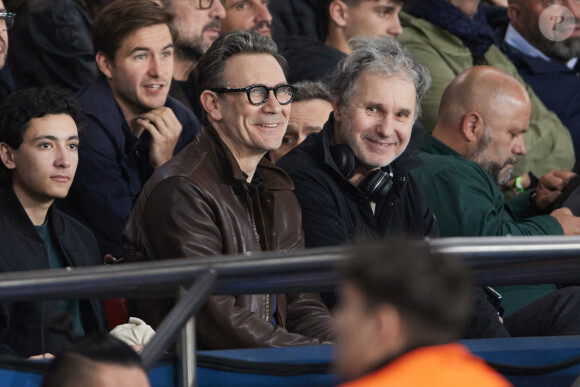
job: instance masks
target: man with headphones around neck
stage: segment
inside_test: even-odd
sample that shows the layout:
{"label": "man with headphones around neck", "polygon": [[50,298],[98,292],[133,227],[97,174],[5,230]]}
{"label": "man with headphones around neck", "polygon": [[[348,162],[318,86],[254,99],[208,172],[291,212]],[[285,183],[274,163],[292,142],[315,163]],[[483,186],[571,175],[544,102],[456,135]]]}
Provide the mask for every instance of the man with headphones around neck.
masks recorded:
{"label": "man with headphones around neck", "polygon": [[330,85],[333,112],[321,133],[310,136],[300,145],[279,161],[278,165],[287,171],[295,183],[295,191],[303,212],[303,225],[306,236],[306,245],[310,247],[343,244],[360,235],[380,238],[403,234],[420,238],[439,235],[438,227],[431,211],[426,207],[423,193],[410,177],[409,172],[422,163],[406,149],[411,136],[411,130],[418,113],[420,100],[429,87],[430,77],[425,67],[411,59],[406,50],[392,38],[383,36],[375,38],[352,38],[353,53],[340,62]]}
{"label": "man with headphones around neck", "polygon": [[354,52],[339,63],[330,85],[333,112],[321,133],[312,135],[278,162],[294,181],[296,195],[301,206],[307,247],[339,245],[347,243],[357,236],[380,238],[403,235],[419,238],[439,236],[439,230],[432,212],[427,208],[422,191],[409,175],[410,171],[422,163],[407,150],[413,124],[418,114],[421,99],[430,85],[430,75],[424,66],[412,60],[405,48],[391,38],[383,36],[374,38],[356,38],[349,40]]}

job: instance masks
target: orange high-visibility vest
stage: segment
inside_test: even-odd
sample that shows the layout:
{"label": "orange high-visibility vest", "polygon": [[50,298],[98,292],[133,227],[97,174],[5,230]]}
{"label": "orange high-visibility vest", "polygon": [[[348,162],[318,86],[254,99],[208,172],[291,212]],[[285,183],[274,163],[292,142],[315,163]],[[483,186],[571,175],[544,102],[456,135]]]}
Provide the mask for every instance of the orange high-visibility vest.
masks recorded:
{"label": "orange high-visibility vest", "polygon": [[423,347],[412,351],[391,362],[384,367],[361,378],[341,385],[341,387],[366,387],[389,386],[403,387],[407,386],[454,387],[507,387],[511,385],[506,379],[490,367],[482,360],[471,354],[462,344],[448,344],[444,345]]}

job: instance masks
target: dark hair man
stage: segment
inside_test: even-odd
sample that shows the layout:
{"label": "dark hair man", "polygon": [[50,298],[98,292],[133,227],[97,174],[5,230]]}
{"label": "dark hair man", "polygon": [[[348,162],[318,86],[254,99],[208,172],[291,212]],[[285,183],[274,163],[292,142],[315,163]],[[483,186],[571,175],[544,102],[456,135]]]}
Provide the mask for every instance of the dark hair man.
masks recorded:
{"label": "dark hair man", "polygon": [[[460,73],[445,90],[440,107],[440,115],[432,136],[424,136],[420,156],[425,164],[412,173],[425,191],[429,207],[436,214],[441,232],[445,237],[464,236],[542,235],[578,235],[580,231],[580,218],[573,216],[569,209],[563,208],[551,211],[550,207],[565,186],[575,174],[568,171],[552,171],[541,177],[536,190],[522,193],[506,201],[498,186],[508,181],[519,156],[527,154],[523,136],[528,129],[531,108],[530,99],[524,87],[510,75],[490,66],[477,66]],[[558,290],[555,284],[500,287],[496,288],[502,295],[502,305],[505,309],[504,325],[512,336],[566,335],[580,333],[580,319],[575,311],[579,308],[580,287],[569,287]]]}
{"label": "dark hair man", "polygon": [[145,371],[142,367],[140,356],[130,347],[113,336],[103,333],[92,335],[79,341],[59,354],[52,361],[41,383],[41,387],[77,387],[81,385],[85,387],[114,387],[118,386],[131,387],[146,387],[150,385]]}
{"label": "dark hair man", "polygon": [[170,90],[170,95],[191,108],[199,117],[202,109],[199,100],[199,93],[195,84],[195,68],[199,59],[219,35],[223,19],[225,18],[225,10],[220,0],[161,0],[165,7],[175,15],[174,25],[177,32],[174,50],[174,72],[173,77],[175,81]]}
{"label": "dark hair man", "polygon": [[[504,51],[513,62],[522,78],[531,86],[547,108],[554,111],[570,131],[574,145],[575,155],[580,154],[580,60],[580,2],[572,0],[558,2],[559,7],[553,7],[546,11],[547,8],[557,3],[536,0],[510,0],[507,13],[510,20],[505,37]],[[551,40],[542,32],[545,22],[540,23],[540,18],[543,13],[548,23],[561,22],[556,25],[551,24],[548,30],[557,33]],[[569,14],[562,14],[567,7]]]}
{"label": "dark hair man", "polygon": [[323,0],[326,4],[324,18],[327,26],[325,42],[321,42],[301,37],[295,37],[288,43],[288,47],[284,54],[288,61],[290,70],[289,81],[294,82],[304,80],[316,80],[325,79],[332,74],[338,62],[353,51],[348,42],[351,37],[372,37],[384,35],[396,37],[402,33],[399,16],[402,6],[402,0]]}
{"label": "dark hair man", "polygon": [[369,246],[355,250],[350,258],[342,264],[343,280],[340,301],[335,310],[337,337],[336,348],[336,371],[347,379],[357,379],[341,385],[345,387],[382,386],[509,386],[510,384],[481,360],[470,354],[463,345],[451,343],[459,338],[469,315],[472,288],[465,269],[459,261],[443,254],[430,252],[429,246],[406,240],[394,239],[387,245]]}
{"label": "dark hair man", "polygon": [[193,139],[198,131],[199,121],[189,110],[168,95],[173,73],[173,55],[175,35],[172,14],[154,2],[138,0],[117,0],[105,7],[95,20],[93,37],[97,63],[101,74],[95,81],[80,93],[79,98],[88,120],[87,138],[80,152],[79,170],[71,191],[69,202],[73,214],[93,229],[103,254],[121,255],[121,235],[134,203],[143,185],[155,169],[167,161]]}
{"label": "dark hair man", "polygon": [[332,109],[330,98],[330,94],[326,86],[321,82],[304,81],[295,84],[296,92],[292,104],[292,108],[287,129],[282,141],[281,146],[277,149],[269,152],[271,161],[275,162],[287,153],[305,140],[308,135],[321,131]]}
{"label": "dark hair man", "polygon": [[[90,231],[78,222],[55,208],[53,201],[66,197],[73,180],[78,161],[79,132],[77,126],[80,122],[81,110],[74,98],[67,92],[56,89],[27,89],[12,93],[0,107],[0,169],[2,181],[0,185],[0,272],[100,265],[103,261],[96,240]],[[73,316],[75,334],[107,329],[102,302],[94,300],[68,301],[45,300],[35,301],[0,302],[0,343],[9,348],[14,354],[27,357],[57,351],[65,344],[70,333],[53,331],[51,327],[66,313]]]}
{"label": "dark hair man", "polygon": [[271,37],[271,30],[272,16],[268,9],[268,4],[269,0],[219,0],[223,3],[226,10],[226,16],[222,23],[222,32],[226,33],[235,30],[246,30],[254,32],[264,36]]}
{"label": "dark hair man", "polygon": [[[13,26],[15,14],[7,11],[5,8],[2,0],[0,0],[0,72],[4,68],[8,51],[9,44],[7,31]],[[12,89],[9,80],[9,75],[6,70],[0,73],[0,103],[2,103],[3,99],[9,94]]]}
{"label": "dark hair man", "polygon": [[[294,88],[286,82],[284,71],[286,65],[271,39],[249,31],[237,31],[218,38],[198,63],[198,81],[202,91],[201,100],[207,116],[198,138],[182,152],[155,172],[146,185],[136,204],[124,234],[126,258],[133,262],[161,259],[247,253],[257,251],[285,251],[303,247],[303,238],[299,205],[291,192],[293,185],[288,176],[262,156],[279,147],[286,130]],[[213,349],[319,344],[330,337],[328,311],[317,296],[305,294],[281,295],[213,295],[195,317],[200,347]],[[131,303],[130,315],[140,317],[156,327],[172,306],[170,300],[144,299]]]}

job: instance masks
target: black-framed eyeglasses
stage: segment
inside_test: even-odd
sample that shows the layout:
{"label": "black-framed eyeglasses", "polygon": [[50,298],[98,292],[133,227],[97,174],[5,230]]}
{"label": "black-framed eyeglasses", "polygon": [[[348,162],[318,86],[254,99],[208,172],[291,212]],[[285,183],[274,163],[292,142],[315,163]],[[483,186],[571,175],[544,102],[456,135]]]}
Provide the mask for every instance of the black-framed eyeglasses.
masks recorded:
{"label": "black-framed eyeglasses", "polygon": [[281,105],[286,105],[292,102],[296,90],[295,86],[287,84],[281,84],[273,87],[269,87],[261,84],[252,85],[242,88],[212,88],[211,91],[219,93],[246,92],[248,100],[252,105],[259,106],[267,102],[271,90],[274,92],[274,96]]}
{"label": "black-framed eyeglasses", "polygon": [[11,12],[2,11],[1,13],[0,11],[0,30],[6,31],[13,27],[14,23],[14,19],[17,13]]}
{"label": "black-framed eyeglasses", "polygon": [[214,0],[199,0],[199,9],[209,9],[212,7]]}

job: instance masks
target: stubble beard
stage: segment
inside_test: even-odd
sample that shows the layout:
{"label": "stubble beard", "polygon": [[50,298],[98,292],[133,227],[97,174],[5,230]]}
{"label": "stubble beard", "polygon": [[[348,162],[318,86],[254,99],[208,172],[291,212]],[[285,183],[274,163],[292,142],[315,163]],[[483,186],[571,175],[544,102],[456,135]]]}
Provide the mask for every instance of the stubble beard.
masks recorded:
{"label": "stubble beard", "polygon": [[510,158],[502,164],[497,163],[488,159],[486,152],[485,152],[491,142],[491,134],[489,128],[486,128],[485,132],[478,142],[475,149],[470,152],[467,156],[467,158],[477,163],[484,169],[488,171],[492,174],[493,179],[498,186],[504,185],[506,183],[511,179],[511,173],[513,169],[505,170],[505,167],[509,164],[515,165],[517,161],[517,157]]}

